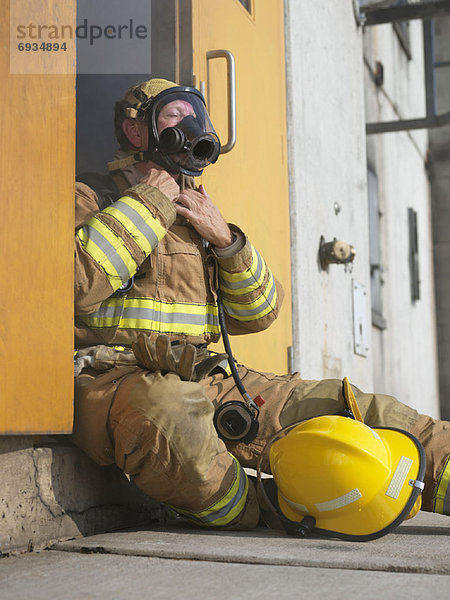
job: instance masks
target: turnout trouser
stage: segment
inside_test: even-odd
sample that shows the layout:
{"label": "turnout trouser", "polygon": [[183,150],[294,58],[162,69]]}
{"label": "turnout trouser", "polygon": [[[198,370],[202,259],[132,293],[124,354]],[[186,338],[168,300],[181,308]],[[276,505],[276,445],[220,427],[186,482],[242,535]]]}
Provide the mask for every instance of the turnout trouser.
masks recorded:
{"label": "turnout trouser", "polygon": [[[116,367],[100,374],[92,369],[85,370],[76,380],[75,418],[73,440],[97,462],[104,465],[115,463],[132,477],[138,487],[156,500],[166,503],[194,522],[204,526],[241,529],[252,529],[259,520],[259,511],[254,488],[242,467],[254,468],[267,440],[282,427],[303,419],[325,414],[337,414],[346,407],[341,381],[336,379],[316,381],[301,380],[297,375],[280,376],[257,372],[240,365],[239,371],[245,387],[252,396],[261,395],[266,400],[260,411],[258,437],[251,443],[224,444],[218,437],[213,425],[214,408],[227,401],[241,399],[232,378],[221,374],[210,376],[198,383],[182,381],[176,374],[150,373],[136,366]],[[450,423],[419,414],[413,409],[386,395],[364,393],[353,387],[364,421],[371,426],[397,427],[413,433],[423,444],[428,459],[422,509],[450,514]]]}

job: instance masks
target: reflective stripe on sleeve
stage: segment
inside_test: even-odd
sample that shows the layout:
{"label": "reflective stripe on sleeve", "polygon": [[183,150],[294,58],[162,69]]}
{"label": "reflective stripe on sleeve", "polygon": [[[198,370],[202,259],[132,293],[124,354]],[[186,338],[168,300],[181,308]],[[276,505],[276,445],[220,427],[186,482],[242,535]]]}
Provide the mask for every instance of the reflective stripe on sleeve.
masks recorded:
{"label": "reflective stripe on sleeve", "polygon": [[251,321],[261,318],[274,309],[277,301],[277,294],[275,282],[271,273],[269,282],[264,294],[252,302],[248,303],[244,303],[230,302],[227,298],[223,298],[223,303],[225,312],[236,319],[242,321]]}
{"label": "reflective stripe on sleeve", "polygon": [[233,457],[236,471],[234,480],[228,492],[218,501],[203,511],[197,512],[183,510],[173,506],[172,507],[175,511],[200,525],[208,527],[222,527],[232,522],[244,509],[247,497],[249,484],[247,476],[235,457]]}
{"label": "reflective stripe on sleeve", "polygon": [[98,310],[92,313],[78,317],[81,320],[92,328],[106,328],[117,327],[123,314],[124,306],[124,297],[113,297],[104,301]]}
{"label": "reflective stripe on sleeve", "polygon": [[79,230],[76,234],[83,248],[98,264],[103,269],[113,289],[118,289],[118,287],[130,279],[137,269],[136,263],[121,239],[103,222],[96,215],[90,219],[86,225]]}
{"label": "reflective stripe on sleeve", "polygon": [[161,333],[173,333],[200,336],[206,334],[220,334],[217,306],[212,304],[170,303],[151,298],[112,298],[103,302],[99,310],[88,315],[84,315],[81,319],[92,328],[115,327],[122,329],[135,329],[151,331]]}
{"label": "reflective stripe on sleeve", "polygon": [[150,254],[167,232],[161,224],[142,203],[135,199],[127,196],[124,196],[102,212],[109,214],[118,221],[136,242],[147,257]]}
{"label": "reflective stripe on sleeve", "polygon": [[219,279],[222,290],[228,294],[233,295],[244,295],[258,289],[262,284],[265,278],[267,270],[266,264],[257,250],[252,245],[252,264],[250,268],[243,272],[239,273],[230,273],[219,268]]}
{"label": "reflective stripe on sleeve", "polygon": [[450,454],[449,454],[439,478],[435,494],[433,511],[441,514],[450,515]]}
{"label": "reflective stripe on sleeve", "polygon": [[[231,273],[219,267],[219,282],[221,289],[224,293],[223,304],[225,312],[230,316],[240,321],[254,321],[262,318],[274,310],[277,302],[277,291],[275,281],[264,260],[256,249],[252,245],[252,265],[244,271],[237,273]],[[248,295],[259,290],[259,295],[253,294],[252,302],[248,302]]]}

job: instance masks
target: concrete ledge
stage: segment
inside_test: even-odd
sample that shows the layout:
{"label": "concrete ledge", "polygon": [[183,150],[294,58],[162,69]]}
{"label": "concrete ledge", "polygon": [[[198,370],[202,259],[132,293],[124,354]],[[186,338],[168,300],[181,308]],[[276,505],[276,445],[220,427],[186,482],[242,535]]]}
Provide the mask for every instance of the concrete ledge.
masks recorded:
{"label": "concrete ledge", "polygon": [[148,523],[161,517],[164,512],[160,505],[140,492],[117,467],[99,467],[82,452],[71,444],[54,442],[52,446],[34,447],[32,437],[6,437],[0,437],[0,555],[42,548],[57,540],[95,534]]}
{"label": "concrete ledge", "polygon": [[317,538],[297,539],[262,528],[247,532],[206,531],[184,522],[175,521],[172,525],[158,526],[93,536],[88,538],[58,543],[53,549],[86,553],[101,553],[183,560],[208,561],[245,564],[340,569],[445,575],[450,574],[450,517],[427,513],[421,513],[412,520],[405,522],[392,533],[371,542],[348,542],[335,539]]}

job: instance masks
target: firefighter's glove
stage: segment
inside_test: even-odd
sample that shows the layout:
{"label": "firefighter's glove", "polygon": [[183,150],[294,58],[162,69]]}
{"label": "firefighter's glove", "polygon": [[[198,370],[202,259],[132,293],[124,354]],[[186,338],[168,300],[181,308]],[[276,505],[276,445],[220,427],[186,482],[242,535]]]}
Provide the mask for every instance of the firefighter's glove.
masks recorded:
{"label": "firefighter's glove", "polygon": [[97,345],[77,350],[74,357],[74,377],[78,376],[87,366],[97,371],[105,371],[115,367],[131,366],[136,365],[136,359],[133,353],[128,349],[120,350],[103,345]]}
{"label": "firefighter's glove", "polygon": [[159,335],[154,342],[147,336],[143,334],[139,334],[136,342],[132,344],[133,351],[140,366],[152,372],[160,371],[163,373],[172,372],[178,374],[181,379],[185,381],[198,381],[209,374],[223,359],[225,355],[210,356],[207,348],[198,348],[191,344],[180,344],[172,346],[167,335]]}

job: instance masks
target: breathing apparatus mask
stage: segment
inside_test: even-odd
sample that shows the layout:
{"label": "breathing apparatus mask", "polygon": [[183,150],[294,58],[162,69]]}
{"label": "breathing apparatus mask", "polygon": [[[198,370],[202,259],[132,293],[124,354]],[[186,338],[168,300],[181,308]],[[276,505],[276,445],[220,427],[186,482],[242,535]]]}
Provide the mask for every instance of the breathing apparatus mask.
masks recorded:
{"label": "breathing apparatus mask", "polygon": [[148,127],[148,151],[144,153],[144,159],[153,161],[173,173],[181,173],[192,176],[199,176],[205,167],[215,162],[220,154],[220,142],[209,117],[202,94],[196,88],[177,86],[164,90],[141,105],[138,114],[146,119]]}

